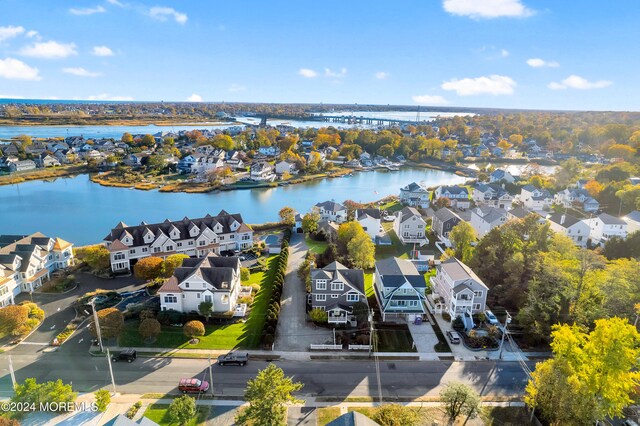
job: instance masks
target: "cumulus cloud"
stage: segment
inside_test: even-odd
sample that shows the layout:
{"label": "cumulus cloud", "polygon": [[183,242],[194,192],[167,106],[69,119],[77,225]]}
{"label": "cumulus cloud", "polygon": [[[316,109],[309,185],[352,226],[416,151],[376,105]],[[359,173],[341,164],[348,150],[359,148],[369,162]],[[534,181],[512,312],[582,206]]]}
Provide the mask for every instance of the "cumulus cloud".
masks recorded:
{"label": "cumulus cloud", "polygon": [[582,77],[576,75],[572,75],[559,82],[552,82],[547,86],[553,90],[576,89],[581,90],[598,89],[605,88],[613,84],[612,81],[607,80],[589,81]]}
{"label": "cumulus cloud", "polygon": [[114,53],[109,47],[105,46],[94,46],[91,52],[92,55],[97,56],[105,57],[110,56],[114,56]]}
{"label": "cumulus cloud", "polygon": [[203,102],[203,98],[199,95],[194,93],[195,94],[190,95],[186,100],[188,102]]}
{"label": "cumulus cloud", "polygon": [[109,4],[121,7],[122,7],[126,6],[124,4],[117,0],[107,0],[107,4],[108,2]]}
{"label": "cumulus cloud", "polygon": [[103,6],[98,5],[98,6],[91,8],[71,8],[70,7],[69,12],[74,15],[91,15],[99,13],[103,13],[107,11],[106,10]]}
{"label": "cumulus cloud", "polygon": [[315,71],[311,69],[305,68],[300,68],[298,72],[298,74],[306,78],[313,78],[318,76],[318,73]]}
{"label": "cumulus cloud", "polygon": [[65,58],[69,56],[77,54],[75,43],[59,43],[55,41],[50,41],[46,42],[37,42],[23,48],[19,53],[25,56],[52,59]]}
{"label": "cumulus cloud", "polygon": [[390,73],[382,71],[381,71],[374,73],[374,76],[376,79],[383,80],[387,79],[390,75]]}
{"label": "cumulus cloud", "polygon": [[513,94],[515,85],[517,85],[515,81],[509,77],[497,75],[491,75],[474,78],[454,79],[443,82],[441,89],[449,91],[455,91],[458,96],[467,96],[484,94],[497,95],[509,95]]}
{"label": "cumulus cloud", "polygon": [[149,10],[149,14],[151,17],[160,21],[166,21],[172,18],[178,23],[183,25],[187,22],[188,18],[186,14],[179,12],[174,9],[170,7],[153,7]]}
{"label": "cumulus cloud", "polygon": [[531,58],[526,61],[526,62],[530,67],[537,68],[550,67],[552,68],[559,67],[559,63],[555,61],[546,61],[542,59],[538,58]]}
{"label": "cumulus cloud", "polygon": [[0,43],[15,37],[23,33],[26,30],[21,26],[10,26],[12,25],[8,26],[0,27]]}
{"label": "cumulus cloud", "polygon": [[109,101],[131,101],[135,100],[132,97],[128,96],[116,96],[106,93],[102,93],[102,94],[90,96],[86,99],[88,100]]}
{"label": "cumulus cloud", "polygon": [[0,59],[0,77],[5,79],[28,80],[36,81],[41,79],[38,69],[30,66],[19,60],[9,57],[4,59]]}
{"label": "cumulus cloud", "polygon": [[490,19],[502,17],[527,17],[533,15],[534,11],[523,5],[520,0],[443,0],[443,6],[444,10],[452,15],[463,16],[467,16],[474,19]]}
{"label": "cumulus cloud", "polygon": [[63,68],[63,72],[69,74],[77,76],[86,77],[98,77],[102,75],[101,73],[89,71],[81,67],[73,67],[71,68]]}
{"label": "cumulus cloud", "polygon": [[448,103],[446,99],[441,96],[437,95],[415,95],[417,96],[412,96],[412,100],[417,104],[430,105],[443,105]]}
{"label": "cumulus cloud", "polygon": [[246,90],[246,86],[245,88],[244,86],[234,83],[230,85],[228,89],[229,92],[238,92]]}
{"label": "cumulus cloud", "polygon": [[39,38],[39,34],[38,32],[34,30],[31,30],[27,32],[26,35],[28,38]]}
{"label": "cumulus cloud", "polygon": [[347,70],[346,68],[342,68],[338,73],[338,71],[334,71],[329,68],[325,68],[324,71],[325,71],[325,75],[326,77],[337,78],[342,78],[346,76],[347,74]]}

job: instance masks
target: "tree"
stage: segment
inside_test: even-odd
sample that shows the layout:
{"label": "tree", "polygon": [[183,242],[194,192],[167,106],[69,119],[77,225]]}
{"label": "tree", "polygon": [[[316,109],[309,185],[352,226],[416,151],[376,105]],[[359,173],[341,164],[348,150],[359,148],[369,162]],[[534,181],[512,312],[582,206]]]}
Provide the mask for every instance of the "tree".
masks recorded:
{"label": "tree", "polygon": [[445,197],[440,197],[434,201],[434,206],[436,210],[443,208],[443,207],[447,207],[447,208],[451,206],[451,202],[449,198]]}
{"label": "tree", "polygon": [[[114,307],[100,310],[97,313],[101,333],[101,337],[104,339],[114,338],[119,336],[124,326],[124,317],[121,311]],[[98,337],[94,321],[92,321],[90,325],[90,331],[93,336],[97,338]]]}
{"label": "tree", "polygon": [[446,415],[454,422],[460,415],[464,415],[468,418],[474,418],[479,414],[481,400],[479,395],[469,386],[461,383],[448,383],[446,387],[440,392],[440,397],[445,406]]}
{"label": "tree", "polygon": [[41,383],[37,383],[36,378],[27,378],[24,383],[19,384],[15,387],[14,396],[10,399],[14,402],[29,404],[35,404],[37,408],[40,404],[55,403],[58,405],[60,411],[65,411],[67,407],[66,403],[70,403],[75,401],[77,397],[77,393],[73,391],[71,385],[65,384],[60,379],[53,381]]}
{"label": "tree", "polygon": [[94,395],[96,404],[98,411],[102,412],[106,411],[111,401],[111,396],[109,391],[104,389],[99,389],[101,390],[96,391]]}
{"label": "tree", "polygon": [[134,276],[138,279],[146,281],[152,280],[161,276],[162,275],[164,262],[162,258],[152,256],[146,258],[140,259],[134,266]]}
{"label": "tree", "polygon": [[473,253],[473,248],[472,243],[476,241],[477,237],[476,232],[469,222],[463,221],[452,228],[449,237],[454,247],[454,256],[465,264],[470,261]]}
{"label": "tree", "polygon": [[203,336],[205,333],[205,328],[202,322],[196,320],[192,320],[184,324],[183,329],[183,333],[192,340],[199,336]]}
{"label": "tree", "polygon": [[141,143],[142,146],[151,147],[155,145],[155,138],[150,134],[145,134],[142,138],[140,143]]}
{"label": "tree", "polygon": [[322,309],[318,308],[315,308],[310,311],[309,310],[309,315],[312,321],[316,323],[327,323],[328,319],[328,313]]}
{"label": "tree", "polygon": [[313,233],[317,232],[318,228],[318,223],[320,219],[320,215],[314,208],[303,217],[302,224],[302,228],[305,233]]}
{"label": "tree", "polygon": [[214,136],[211,142],[214,147],[222,149],[228,151],[233,149],[235,144],[231,136],[223,134],[219,134]]}
{"label": "tree", "polygon": [[604,186],[595,180],[590,180],[584,185],[584,189],[588,191],[589,195],[592,197],[598,197],[604,188]]}
{"label": "tree", "polygon": [[167,257],[163,262],[161,269],[161,275],[166,278],[168,278],[172,276],[176,268],[181,267],[184,260],[189,258],[189,256],[184,254],[174,254]]}
{"label": "tree", "polygon": [[0,309],[0,331],[4,334],[10,334],[15,336],[20,335],[26,330],[25,327],[29,319],[29,309],[22,305],[9,305]]}
{"label": "tree", "polygon": [[241,281],[248,281],[250,278],[250,272],[249,268],[243,267],[240,268]]}
{"label": "tree", "polygon": [[121,140],[122,142],[128,144],[132,144],[133,142],[133,138],[131,134],[127,132],[126,132],[122,134]]}
{"label": "tree", "polygon": [[373,417],[373,420],[383,426],[416,426],[420,423],[418,413],[412,408],[398,404],[383,404],[375,409]]}
{"label": "tree", "polygon": [[553,425],[569,425],[592,424],[607,417],[622,416],[623,409],[633,403],[637,387],[640,383],[640,373],[636,368],[639,351],[640,336],[635,327],[629,324],[627,320],[615,317],[608,319],[600,319],[595,322],[595,329],[589,333],[575,325],[556,325],[552,334],[553,341],[551,345],[554,357],[538,364],[526,387],[525,402],[529,407],[539,409],[547,421]]}
{"label": "tree", "polygon": [[95,272],[100,272],[108,269],[110,265],[110,252],[105,246],[101,245],[95,245],[79,250],[79,254],[81,254],[82,260]]}
{"label": "tree", "polygon": [[357,302],[352,305],[352,314],[356,317],[358,324],[364,324],[368,322],[369,310],[368,305],[363,302]]}
{"label": "tree", "polygon": [[32,138],[28,135],[22,134],[24,135],[20,135],[15,138],[20,144],[20,148],[23,150],[30,146],[32,143]]}
{"label": "tree", "polygon": [[354,267],[362,269],[373,267],[375,262],[375,246],[368,234],[364,230],[358,234],[351,240],[347,243],[347,251],[352,261]]}
{"label": "tree", "polygon": [[296,213],[295,210],[290,207],[286,206],[279,211],[280,222],[289,227],[292,227],[295,223],[295,217]]}
{"label": "tree", "polygon": [[634,157],[636,153],[636,149],[628,145],[620,144],[614,144],[608,148],[607,153],[608,157],[613,158],[622,158],[628,161]]}
{"label": "tree", "polygon": [[198,306],[198,311],[201,315],[206,317],[207,322],[208,322],[213,310],[213,303],[211,302],[203,301],[205,302],[201,302]]}
{"label": "tree", "polygon": [[239,425],[259,424],[263,426],[277,426],[284,425],[286,421],[286,403],[299,403],[300,401],[293,396],[293,392],[299,391],[303,387],[302,383],[294,382],[291,377],[285,377],[283,370],[273,364],[269,364],[269,366],[259,372],[255,378],[248,381],[245,393],[245,399],[250,405],[239,414],[236,420]]}
{"label": "tree", "polygon": [[20,424],[17,420],[5,417],[0,417],[0,426],[20,426]]}
{"label": "tree", "polygon": [[383,157],[389,158],[393,156],[394,150],[393,146],[390,144],[386,144],[381,146],[380,146],[377,151],[378,155],[382,156]]}
{"label": "tree", "polygon": [[139,326],[139,333],[146,341],[157,338],[161,331],[161,325],[159,321],[155,319],[151,318],[147,318],[142,320]]}
{"label": "tree", "polygon": [[172,423],[177,423],[180,425],[184,425],[192,419],[196,417],[196,400],[192,397],[187,395],[183,395],[174,399],[168,408],[169,418]]}

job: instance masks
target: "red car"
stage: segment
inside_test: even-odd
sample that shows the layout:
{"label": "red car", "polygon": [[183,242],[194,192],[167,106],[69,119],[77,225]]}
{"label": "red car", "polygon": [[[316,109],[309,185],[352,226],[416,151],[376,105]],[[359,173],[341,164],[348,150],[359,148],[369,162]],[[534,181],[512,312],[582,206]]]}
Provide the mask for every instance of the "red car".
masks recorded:
{"label": "red car", "polygon": [[184,378],[180,380],[178,388],[180,392],[187,393],[199,393],[206,392],[209,388],[209,383],[206,381],[202,381],[198,379],[192,378]]}

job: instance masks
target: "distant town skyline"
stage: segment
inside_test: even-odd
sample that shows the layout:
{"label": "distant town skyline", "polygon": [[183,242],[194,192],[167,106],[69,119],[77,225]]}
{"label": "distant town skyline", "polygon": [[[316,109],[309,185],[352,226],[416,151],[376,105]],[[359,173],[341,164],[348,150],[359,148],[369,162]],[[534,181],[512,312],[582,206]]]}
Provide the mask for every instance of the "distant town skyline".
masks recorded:
{"label": "distant town skyline", "polygon": [[621,0],[605,5],[593,0],[560,2],[549,0],[408,0],[400,3],[332,0],[307,4],[290,1],[191,2],[106,0],[56,2],[5,0],[0,6],[0,98],[83,100],[376,104],[563,110],[640,110],[640,85],[637,17],[635,0]]}

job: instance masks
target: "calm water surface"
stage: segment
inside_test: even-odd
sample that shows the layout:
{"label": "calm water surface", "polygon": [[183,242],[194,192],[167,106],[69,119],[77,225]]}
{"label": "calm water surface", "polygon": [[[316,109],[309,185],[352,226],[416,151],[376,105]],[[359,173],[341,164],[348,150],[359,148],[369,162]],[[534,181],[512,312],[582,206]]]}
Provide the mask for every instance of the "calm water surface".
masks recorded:
{"label": "calm water surface", "polygon": [[246,223],[259,223],[278,220],[278,210],[285,206],[290,206],[301,212],[306,212],[317,202],[333,199],[339,202],[349,199],[362,202],[370,202],[388,195],[398,195],[401,187],[414,181],[423,181],[427,186],[462,183],[466,179],[451,173],[425,169],[406,168],[396,172],[381,171],[357,173],[352,177],[329,179],[284,187],[233,191],[203,194],[165,193],[105,187],[92,183],[87,175],[70,178],[61,178],[51,182],[35,181],[9,186],[0,186],[0,234],[25,234],[39,231],[51,236],[57,236],[81,245],[99,242],[121,220],[130,225],[138,224],[143,220],[149,223],[162,221],[167,218],[177,221],[185,216],[196,218],[209,214],[216,215],[222,208],[231,213],[241,213]]}

